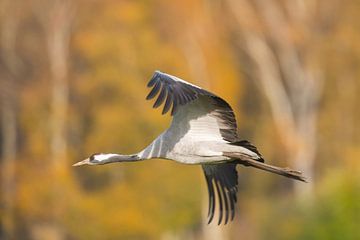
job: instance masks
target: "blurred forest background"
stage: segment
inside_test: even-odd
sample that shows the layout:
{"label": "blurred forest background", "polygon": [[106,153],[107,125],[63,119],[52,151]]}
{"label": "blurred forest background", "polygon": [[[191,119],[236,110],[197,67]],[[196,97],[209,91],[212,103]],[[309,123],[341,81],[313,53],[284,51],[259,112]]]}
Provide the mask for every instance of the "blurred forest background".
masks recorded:
{"label": "blurred forest background", "polygon": [[[0,184],[0,239],[54,239],[164,239],[360,239],[360,110],[360,1],[354,0],[156,0],[150,1],[110,0],[0,0],[0,141],[1,147]],[[72,168],[72,164],[96,152],[132,153],[140,150],[169,125],[170,118],[151,108],[151,102],[145,102],[147,81],[157,69],[180,77],[210,90],[226,99],[235,109],[239,128],[239,135],[257,145],[268,163],[302,170],[311,179],[309,184],[295,183],[282,177],[239,167],[239,188],[237,214],[234,222],[225,226],[206,225],[207,195],[203,174],[199,166],[188,166],[159,160],[134,164],[118,164],[95,167]]]}

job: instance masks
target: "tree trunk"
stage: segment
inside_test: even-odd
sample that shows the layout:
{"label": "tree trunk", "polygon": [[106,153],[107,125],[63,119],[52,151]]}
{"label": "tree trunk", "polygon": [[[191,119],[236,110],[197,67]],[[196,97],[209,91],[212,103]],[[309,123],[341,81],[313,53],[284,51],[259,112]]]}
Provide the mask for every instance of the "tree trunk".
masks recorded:
{"label": "tree trunk", "polygon": [[52,85],[51,114],[51,137],[50,141],[51,147],[51,158],[55,166],[64,162],[67,150],[66,131],[68,100],[68,60],[71,30],[73,18],[73,6],[70,1],[65,0],[63,1],[55,1],[53,5],[50,7],[49,14],[47,17],[48,21],[46,26],[47,42]]}
{"label": "tree trunk", "polygon": [[52,208],[51,224],[40,223],[34,224],[33,233],[33,237],[40,236],[44,238],[59,239],[64,239],[65,235],[62,229],[61,219],[64,206],[62,201],[56,201],[62,198],[63,187],[60,180],[65,177],[66,171],[67,139],[66,135],[67,127],[67,115],[69,98],[68,73],[68,59],[71,33],[75,10],[73,1],[69,0],[63,0],[43,1],[39,0],[36,8],[37,14],[44,26],[49,62],[50,77],[51,83],[50,118],[50,157],[52,173],[52,179],[53,185],[51,189],[54,201]]}
{"label": "tree trunk", "polygon": [[[60,183],[60,178],[64,177],[63,172],[66,167],[67,143],[66,130],[67,132],[67,123],[68,97],[69,92],[68,81],[68,60],[71,30],[73,18],[73,6],[71,2],[66,0],[61,1],[60,0],[54,2],[50,9],[49,21],[47,27],[47,42],[49,58],[51,78],[52,83],[51,110],[50,122],[51,126],[51,137],[50,142],[51,158],[53,166],[54,187],[54,199],[59,199],[63,187]],[[61,215],[63,204],[58,202],[54,203],[54,229],[52,230],[54,234],[54,239],[64,239],[64,235],[61,224]]]}

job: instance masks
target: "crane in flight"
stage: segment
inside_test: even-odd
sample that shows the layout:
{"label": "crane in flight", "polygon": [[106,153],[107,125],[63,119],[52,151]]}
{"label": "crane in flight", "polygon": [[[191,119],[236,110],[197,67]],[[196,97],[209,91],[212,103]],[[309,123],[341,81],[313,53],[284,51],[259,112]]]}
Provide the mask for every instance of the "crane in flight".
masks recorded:
{"label": "crane in flight", "polygon": [[239,139],[237,132],[237,126],[234,112],[228,103],[218,96],[208,91],[174,76],[156,70],[147,86],[152,88],[146,99],[150,100],[158,96],[153,106],[155,109],[164,103],[162,115],[170,111],[172,118],[171,126],[162,133],[148,146],[143,150],[135,154],[127,155],[112,153],[95,153],[88,158],[72,166],[78,166],[86,164],[91,165],[98,165],[121,162],[132,162],[158,158],[172,160],[180,163],[201,165],[204,173],[209,195],[208,223],[212,222],[215,212],[215,208],[218,208],[219,214],[218,225],[224,220],[225,224],[234,218],[237,199],[237,191],[238,177],[236,168],[238,164],[248,167],[253,167],[288,177],[294,179],[306,182],[301,172],[265,164],[262,156],[255,146],[248,141]]}

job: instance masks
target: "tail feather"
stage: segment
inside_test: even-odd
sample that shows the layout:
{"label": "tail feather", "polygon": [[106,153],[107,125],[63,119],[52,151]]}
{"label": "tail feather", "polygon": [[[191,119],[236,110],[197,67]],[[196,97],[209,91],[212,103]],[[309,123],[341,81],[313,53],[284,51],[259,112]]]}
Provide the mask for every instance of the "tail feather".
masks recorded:
{"label": "tail feather", "polygon": [[264,158],[263,160],[262,156],[256,147],[249,142],[250,141],[244,140],[239,140],[241,141],[236,141],[229,144],[233,145],[240,146],[245,148],[251,151],[256,153],[256,154],[261,158],[257,159],[257,161],[264,162]]}

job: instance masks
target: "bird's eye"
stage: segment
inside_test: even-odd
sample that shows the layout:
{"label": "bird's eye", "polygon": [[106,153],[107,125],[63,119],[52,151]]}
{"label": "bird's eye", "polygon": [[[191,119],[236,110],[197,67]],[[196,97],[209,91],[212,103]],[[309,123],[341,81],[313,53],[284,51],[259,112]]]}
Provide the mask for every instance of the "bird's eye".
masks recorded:
{"label": "bird's eye", "polygon": [[95,159],[95,155],[101,154],[99,153],[95,153],[93,154],[89,157],[90,161],[93,161]]}

